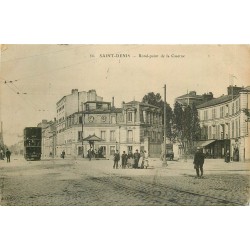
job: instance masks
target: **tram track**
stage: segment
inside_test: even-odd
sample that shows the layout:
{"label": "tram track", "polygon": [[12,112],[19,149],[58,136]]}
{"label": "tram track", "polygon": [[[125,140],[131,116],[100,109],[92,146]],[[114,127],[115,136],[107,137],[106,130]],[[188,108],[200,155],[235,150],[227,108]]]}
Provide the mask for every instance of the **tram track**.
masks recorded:
{"label": "tram track", "polygon": [[[216,176],[202,180],[194,180],[192,176],[182,176],[176,177],[166,176],[162,176],[160,171],[157,169],[149,175],[137,175],[133,170],[129,171],[114,171],[109,169],[96,167],[84,167],[76,165],[72,166],[62,162],[64,164],[52,165],[46,164],[41,166],[27,167],[28,173],[22,171],[27,169],[6,169],[0,179],[0,205],[56,205],[103,205],[114,206],[118,205],[125,206],[218,206],[246,206],[245,200],[248,184],[243,191],[244,183],[239,186],[236,182],[244,179],[240,178],[233,181],[232,185],[229,185],[231,178],[224,178]],[[235,191],[229,189],[234,187]]]}
{"label": "tram track", "polygon": [[[163,197],[157,197],[153,192],[148,190],[144,190],[141,188],[131,186],[112,180],[111,181],[109,177],[92,177],[88,177],[92,180],[91,181],[97,182],[100,184],[105,184],[109,186],[112,186],[116,191],[120,192],[124,192],[129,196],[133,196],[140,199],[144,204],[142,205],[180,205],[174,201],[170,199],[164,199],[163,201]],[[128,200],[128,204],[129,206],[129,202]],[[115,205],[117,204],[112,204]]]}
{"label": "tram track", "polygon": [[195,200],[204,200],[203,205],[205,205],[205,200],[213,205],[222,206],[228,205],[231,206],[244,206],[245,204],[238,202],[234,201],[230,201],[222,198],[209,195],[186,190],[182,190],[177,188],[166,186],[162,184],[158,183],[152,183],[145,181],[141,181],[136,180],[131,177],[121,176],[111,176],[105,173],[101,173],[105,176],[101,177],[90,177],[92,181],[95,181],[100,183],[104,183],[108,185],[112,185],[115,189],[121,189],[127,192],[131,195],[139,196],[143,197],[144,201],[148,200],[149,204],[148,205],[154,204],[155,205],[173,205],[178,206],[193,205]]}

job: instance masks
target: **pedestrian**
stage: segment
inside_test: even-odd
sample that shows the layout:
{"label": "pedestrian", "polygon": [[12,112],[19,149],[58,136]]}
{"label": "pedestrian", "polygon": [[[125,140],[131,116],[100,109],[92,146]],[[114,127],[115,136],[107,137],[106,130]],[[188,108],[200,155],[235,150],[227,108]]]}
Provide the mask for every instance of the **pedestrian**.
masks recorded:
{"label": "pedestrian", "polygon": [[0,152],[0,160],[4,160],[4,156],[3,149],[1,149]]}
{"label": "pedestrian", "polygon": [[205,156],[200,148],[197,148],[197,150],[194,156],[194,162],[193,160],[194,167],[196,170],[196,178],[200,178],[199,177],[203,178],[203,168],[205,157]]}
{"label": "pedestrian", "polygon": [[230,153],[228,149],[225,156],[225,162],[228,163],[230,162]]}
{"label": "pedestrian", "polygon": [[88,151],[88,155],[89,161],[91,161],[92,155],[92,149],[91,147]]}
{"label": "pedestrian", "polygon": [[9,149],[7,149],[5,155],[6,153],[7,161],[8,162],[10,162],[11,151],[10,153]]}
{"label": "pedestrian", "polygon": [[117,149],[116,152],[114,155],[114,163],[113,168],[116,169],[114,168],[118,169],[118,163],[120,159],[120,155]]}
{"label": "pedestrian", "polygon": [[122,159],[122,168],[125,169],[127,164],[127,155],[124,150],[123,153],[121,157]]}
{"label": "pedestrian", "polygon": [[148,158],[148,154],[146,150],[144,150],[144,167],[147,169],[149,165]]}
{"label": "pedestrian", "polygon": [[141,151],[140,153],[140,157],[138,163],[138,168],[144,168],[144,151]]}
{"label": "pedestrian", "polygon": [[63,150],[61,154],[61,156],[64,160],[65,156],[65,151]]}
{"label": "pedestrian", "polygon": [[139,154],[137,149],[136,152],[134,154],[134,162],[135,160],[134,164],[134,168],[138,168],[138,165],[140,157],[140,152]]}
{"label": "pedestrian", "polygon": [[133,155],[131,151],[129,151],[127,157],[128,159],[133,158]]}
{"label": "pedestrian", "polygon": [[133,155],[131,151],[129,151],[127,157],[127,164],[128,168],[131,167],[133,167],[134,163]]}

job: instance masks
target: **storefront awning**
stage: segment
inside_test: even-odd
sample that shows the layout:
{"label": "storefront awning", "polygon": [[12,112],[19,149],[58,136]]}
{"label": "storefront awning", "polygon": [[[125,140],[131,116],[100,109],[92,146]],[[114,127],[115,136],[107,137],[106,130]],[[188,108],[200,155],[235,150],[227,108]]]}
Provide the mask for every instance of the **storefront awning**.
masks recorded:
{"label": "storefront awning", "polygon": [[199,141],[197,144],[198,147],[205,147],[214,142],[216,141],[214,140],[210,140],[206,141]]}

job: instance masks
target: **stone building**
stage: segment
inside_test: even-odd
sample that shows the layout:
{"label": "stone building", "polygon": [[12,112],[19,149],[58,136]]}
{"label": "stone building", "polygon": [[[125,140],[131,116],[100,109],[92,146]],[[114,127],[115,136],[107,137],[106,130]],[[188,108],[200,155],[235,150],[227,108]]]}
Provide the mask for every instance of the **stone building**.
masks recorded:
{"label": "stone building", "polygon": [[102,97],[98,96],[97,95],[95,90],[89,90],[88,92],[84,91],[78,92],[78,89],[72,89],[71,94],[65,96],[60,99],[56,104],[57,115],[56,120],[56,134],[57,154],[59,154],[63,149],[65,145],[65,134],[64,132],[66,128],[66,117],[68,120],[70,116],[76,112],[80,112],[82,109],[82,103],[84,103],[88,101],[102,101],[103,99]]}
{"label": "stone building", "polygon": [[204,103],[213,99],[213,94],[212,92],[206,93],[202,95],[197,95],[196,91],[191,91],[186,94],[183,95],[176,98],[175,101],[176,102],[180,103],[183,107],[188,106],[186,105],[192,106],[193,104],[198,105]]}
{"label": "stone building", "polygon": [[[84,141],[83,139],[94,134],[102,140],[94,143],[94,149],[102,148],[104,157],[109,157],[113,155],[116,150],[129,152],[128,151],[136,152],[134,150],[148,150],[150,157],[160,156],[162,139],[162,116],[160,108],[147,104],[135,101],[123,103],[121,108],[114,108],[114,100],[112,102],[105,102],[97,99],[95,100],[82,101],[78,106],[80,110],[71,114],[65,112],[64,116],[60,115],[60,119],[57,124],[57,136],[61,137],[60,141],[57,137],[57,155],[64,150],[67,156],[77,156],[81,157],[83,155],[86,157],[88,149],[90,148],[88,141]],[[62,106],[67,107],[67,100],[64,101]]]}
{"label": "stone building", "polygon": [[228,88],[228,94],[212,100],[197,106],[202,131],[201,140],[198,145],[203,147],[208,157],[215,158],[224,158],[227,151],[229,151],[232,160],[239,161],[250,160],[249,122],[247,114],[249,111],[249,95],[250,87],[242,88],[244,87],[230,86]]}
{"label": "stone building", "polygon": [[120,145],[120,151],[130,151],[134,152],[136,149],[141,150],[146,150],[151,157],[159,157],[161,152],[161,144],[163,140],[163,135],[162,116],[161,109],[155,106],[148,104],[136,101],[131,101],[123,104],[122,111],[123,119],[120,124],[120,139],[119,137]]}
{"label": "stone building", "polygon": [[55,157],[56,153],[56,121],[54,118],[54,121],[51,121],[47,122],[46,127],[45,125],[42,129],[42,157],[45,158],[51,157]]}

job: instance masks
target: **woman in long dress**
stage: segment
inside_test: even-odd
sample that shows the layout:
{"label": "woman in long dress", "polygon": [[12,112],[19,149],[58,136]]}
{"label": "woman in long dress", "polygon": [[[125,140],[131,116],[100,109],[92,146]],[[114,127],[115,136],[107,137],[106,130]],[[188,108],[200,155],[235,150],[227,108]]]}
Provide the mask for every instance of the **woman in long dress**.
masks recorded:
{"label": "woman in long dress", "polygon": [[145,149],[144,154],[144,167],[147,169],[149,165],[148,158],[148,154]]}

